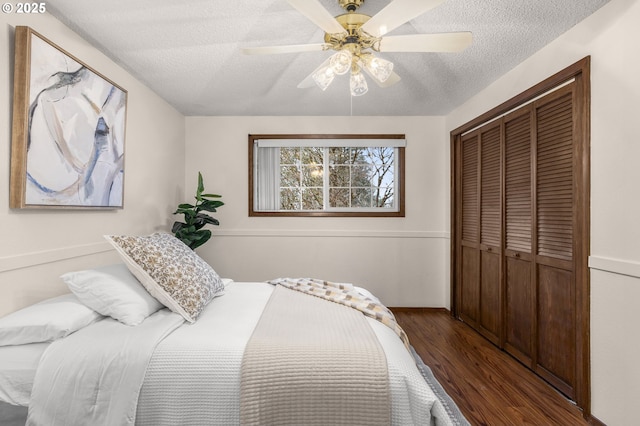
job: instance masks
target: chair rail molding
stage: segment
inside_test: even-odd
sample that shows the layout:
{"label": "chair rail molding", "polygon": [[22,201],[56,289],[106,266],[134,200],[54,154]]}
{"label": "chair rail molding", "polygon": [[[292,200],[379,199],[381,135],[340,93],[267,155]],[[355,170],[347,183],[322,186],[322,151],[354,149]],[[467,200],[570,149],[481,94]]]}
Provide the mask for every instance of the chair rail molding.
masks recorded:
{"label": "chair rail molding", "polygon": [[113,248],[106,241],[81,245],[64,247],[53,249],[27,253],[18,254],[10,256],[0,257],[0,272],[4,272],[24,268],[65,260],[92,255],[113,250]]}
{"label": "chair rail molding", "polygon": [[595,270],[624,275],[636,278],[640,278],[640,262],[620,259],[610,258],[599,256],[592,256],[589,257],[589,268]]}

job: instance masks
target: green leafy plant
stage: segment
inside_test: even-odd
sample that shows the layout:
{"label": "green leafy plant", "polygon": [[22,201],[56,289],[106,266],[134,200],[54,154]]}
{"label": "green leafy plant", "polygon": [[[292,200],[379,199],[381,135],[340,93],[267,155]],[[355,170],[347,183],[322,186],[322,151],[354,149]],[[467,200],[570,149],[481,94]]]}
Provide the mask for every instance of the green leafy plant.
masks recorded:
{"label": "green leafy plant", "polygon": [[216,212],[216,209],[224,205],[224,203],[216,198],[221,198],[221,195],[213,194],[204,194],[204,188],[203,179],[200,171],[198,174],[198,185],[195,197],[196,201],[195,205],[185,203],[179,205],[177,209],[173,214],[184,214],[184,222],[175,221],[172,227],[172,231],[176,237],[182,241],[193,250],[207,242],[211,237],[211,231],[207,229],[201,229],[208,224],[219,226],[219,221],[208,214],[202,212]]}

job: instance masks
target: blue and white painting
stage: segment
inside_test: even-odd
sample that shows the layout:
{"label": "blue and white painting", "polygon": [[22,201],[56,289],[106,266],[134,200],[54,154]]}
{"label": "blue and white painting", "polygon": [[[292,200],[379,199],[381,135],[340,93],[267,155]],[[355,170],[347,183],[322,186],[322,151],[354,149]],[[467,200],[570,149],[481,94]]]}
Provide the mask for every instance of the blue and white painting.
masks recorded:
{"label": "blue and white painting", "polygon": [[25,204],[39,206],[97,207],[121,208],[123,204],[124,172],[124,150],[127,92],[123,90],[36,35],[32,33],[29,99],[29,115],[26,168],[27,178],[25,192]]}

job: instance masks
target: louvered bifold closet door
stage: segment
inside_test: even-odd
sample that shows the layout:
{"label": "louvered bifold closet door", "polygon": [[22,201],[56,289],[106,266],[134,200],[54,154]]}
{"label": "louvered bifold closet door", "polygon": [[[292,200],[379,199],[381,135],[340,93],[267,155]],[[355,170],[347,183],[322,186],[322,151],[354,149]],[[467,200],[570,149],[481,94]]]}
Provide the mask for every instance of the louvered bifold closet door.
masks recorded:
{"label": "louvered bifold closet door", "polygon": [[573,129],[574,117],[573,85],[568,85],[535,102],[536,126],[536,240],[533,244],[536,248],[537,314],[537,350],[535,355],[536,371],[570,397],[574,398],[576,341],[575,280],[573,257],[574,199],[574,136]]}
{"label": "louvered bifold closet door", "polygon": [[452,275],[453,313],[491,341],[524,364],[588,412],[590,408],[589,270],[590,138],[590,60],[586,58],[470,121],[451,132],[452,176]]}
{"label": "louvered bifold closet door", "polygon": [[490,340],[499,346],[502,325],[501,280],[502,203],[501,145],[501,122],[497,121],[480,129],[480,174],[481,178],[480,209],[480,331]]}
{"label": "louvered bifold closet door", "polygon": [[479,136],[476,132],[462,137],[461,142],[461,161],[462,165],[461,188],[461,220],[462,224],[460,248],[461,258],[461,267],[459,287],[460,296],[459,313],[461,318],[473,326],[477,326],[479,315],[480,282],[479,277],[479,234],[480,226],[479,213]]}
{"label": "louvered bifold closet door", "polygon": [[530,366],[533,343],[533,329],[535,310],[534,300],[535,295],[532,285],[532,218],[533,214],[532,179],[532,141],[534,129],[532,125],[533,105],[528,105],[504,117],[505,161],[505,298],[506,319],[505,324],[505,349],[524,363]]}

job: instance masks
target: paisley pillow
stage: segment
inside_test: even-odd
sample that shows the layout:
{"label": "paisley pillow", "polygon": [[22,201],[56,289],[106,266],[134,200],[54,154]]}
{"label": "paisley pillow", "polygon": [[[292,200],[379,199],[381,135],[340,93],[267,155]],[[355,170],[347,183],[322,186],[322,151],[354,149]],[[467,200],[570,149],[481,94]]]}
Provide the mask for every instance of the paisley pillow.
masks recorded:
{"label": "paisley pillow", "polygon": [[131,272],[143,285],[152,296],[171,310],[181,315],[188,321],[193,323],[208,303],[215,297],[224,293],[224,285],[221,279],[211,266],[180,240],[168,233],[155,233],[147,236],[110,235],[105,237],[115,248]]}

